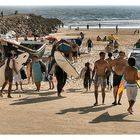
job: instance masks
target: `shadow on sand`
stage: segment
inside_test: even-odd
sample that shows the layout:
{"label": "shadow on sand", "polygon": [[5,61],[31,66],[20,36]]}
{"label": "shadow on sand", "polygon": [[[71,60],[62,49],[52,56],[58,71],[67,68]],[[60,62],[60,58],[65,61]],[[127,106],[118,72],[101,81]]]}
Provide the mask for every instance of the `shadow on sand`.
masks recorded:
{"label": "shadow on sand", "polygon": [[30,98],[28,97],[17,100],[14,101],[16,102],[9,105],[19,105],[30,104],[43,102],[56,100],[61,99],[66,97],[59,97],[55,96],[57,97],[53,97],[49,96],[51,97],[42,97]]}
{"label": "shadow on sand", "polygon": [[55,114],[64,114],[70,112],[79,112],[79,114],[85,114],[91,112],[97,112],[108,109],[109,108],[113,106],[114,105],[111,105],[107,106],[95,106],[97,107],[91,106],[83,107],[75,108],[71,108],[62,110],[58,113]]}
{"label": "shadow on sand", "polygon": [[53,91],[47,90],[49,91],[45,90],[44,91],[42,90],[39,92],[31,90],[25,90],[22,92],[16,92],[13,94],[20,94],[33,95],[46,96],[50,95],[57,94],[57,91]]}
{"label": "shadow on sand", "polygon": [[127,120],[123,119],[127,116],[128,116],[128,113],[124,113],[112,116],[110,116],[108,112],[106,112],[102,114],[90,122],[88,123],[96,123],[109,122],[140,122],[140,121],[131,120]]}
{"label": "shadow on sand", "polygon": [[82,89],[78,89],[70,88],[69,90],[68,88],[66,92],[69,93],[74,93],[79,92],[77,93],[82,92]]}

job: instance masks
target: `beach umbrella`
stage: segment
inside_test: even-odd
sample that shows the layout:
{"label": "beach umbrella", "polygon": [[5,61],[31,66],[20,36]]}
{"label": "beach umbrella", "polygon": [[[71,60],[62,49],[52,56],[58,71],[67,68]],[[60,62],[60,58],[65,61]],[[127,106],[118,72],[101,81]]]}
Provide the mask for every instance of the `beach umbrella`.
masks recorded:
{"label": "beach umbrella", "polygon": [[108,40],[114,40],[112,41],[117,40],[119,39],[115,36],[113,35],[109,35],[111,36],[108,36]]}

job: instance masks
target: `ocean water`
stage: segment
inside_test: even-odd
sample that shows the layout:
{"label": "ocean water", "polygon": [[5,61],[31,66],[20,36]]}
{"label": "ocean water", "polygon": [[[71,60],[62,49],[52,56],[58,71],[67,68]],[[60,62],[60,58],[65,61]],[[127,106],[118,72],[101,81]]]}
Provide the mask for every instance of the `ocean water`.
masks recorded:
{"label": "ocean water", "polygon": [[42,15],[43,17],[56,18],[57,18],[63,21],[64,23],[64,27],[67,28],[70,26],[74,28],[79,26],[81,28],[86,28],[87,23],[92,28],[97,28],[99,23],[101,23],[102,27],[105,28],[113,28],[117,25],[121,28],[140,28],[140,6],[47,6],[37,7],[31,6],[27,7],[21,6],[23,7],[19,7],[13,6],[15,7],[0,7],[1,12],[3,9],[4,14],[9,14],[14,13],[15,10],[18,10],[19,13],[33,13],[38,15]]}

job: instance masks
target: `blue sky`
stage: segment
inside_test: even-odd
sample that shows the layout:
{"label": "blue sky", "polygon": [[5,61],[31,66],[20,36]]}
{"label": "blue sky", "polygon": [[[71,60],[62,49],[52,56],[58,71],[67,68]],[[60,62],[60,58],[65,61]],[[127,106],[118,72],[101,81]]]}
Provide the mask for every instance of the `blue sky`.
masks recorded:
{"label": "blue sky", "polygon": [[26,6],[29,5],[48,5],[46,6],[53,5],[140,5],[140,0],[0,0],[0,5],[26,5]]}

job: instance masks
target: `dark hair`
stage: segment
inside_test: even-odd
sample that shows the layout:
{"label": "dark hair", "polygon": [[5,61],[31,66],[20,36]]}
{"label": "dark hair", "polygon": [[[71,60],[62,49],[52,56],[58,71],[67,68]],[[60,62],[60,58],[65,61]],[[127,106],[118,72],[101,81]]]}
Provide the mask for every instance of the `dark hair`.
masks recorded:
{"label": "dark hair", "polygon": [[135,66],[136,60],[134,57],[130,57],[128,60],[128,64],[131,66]]}
{"label": "dark hair", "polygon": [[7,55],[8,59],[9,58],[13,56],[12,53],[9,52]]}
{"label": "dark hair", "polygon": [[112,53],[110,51],[108,54],[108,57],[112,57]]}
{"label": "dark hair", "polygon": [[121,51],[120,50],[119,54],[123,54],[121,53],[125,54],[125,52]]}
{"label": "dark hair", "polygon": [[102,56],[100,55],[105,55],[105,53],[104,52],[100,52],[99,55]]}
{"label": "dark hair", "polygon": [[84,66],[89,67],[90,63],[88,62],[84,64],[86,65]]}
{"label": "dark hair", "polygon": [[36,55],[34,55],[33,58],[40,58]]}

